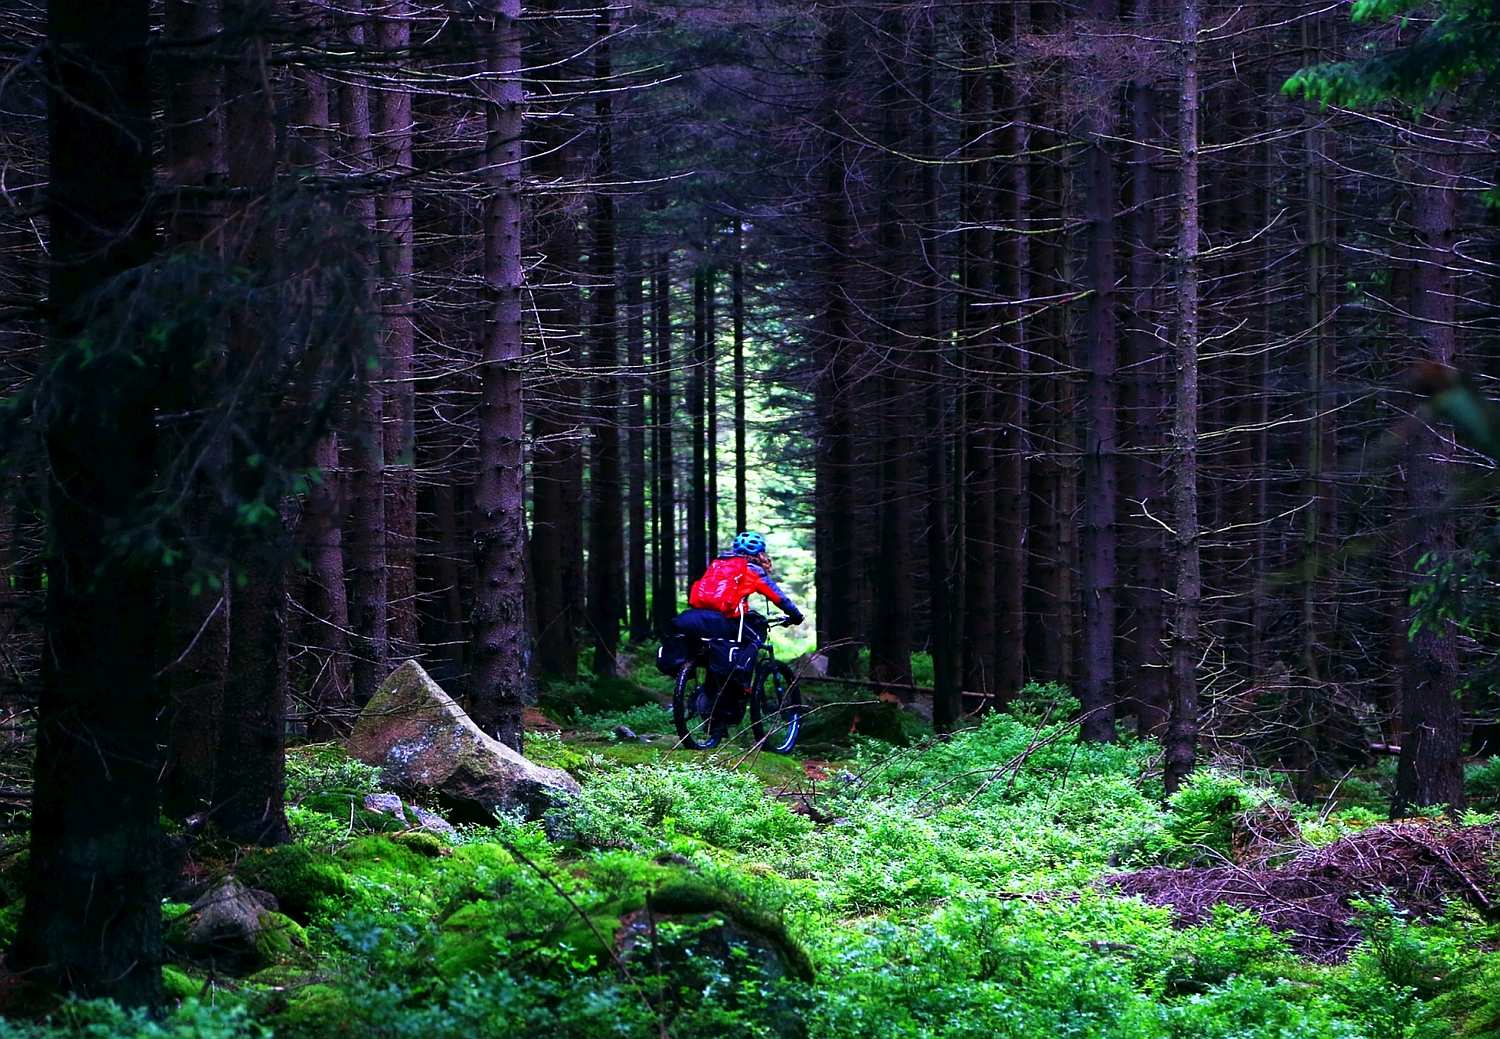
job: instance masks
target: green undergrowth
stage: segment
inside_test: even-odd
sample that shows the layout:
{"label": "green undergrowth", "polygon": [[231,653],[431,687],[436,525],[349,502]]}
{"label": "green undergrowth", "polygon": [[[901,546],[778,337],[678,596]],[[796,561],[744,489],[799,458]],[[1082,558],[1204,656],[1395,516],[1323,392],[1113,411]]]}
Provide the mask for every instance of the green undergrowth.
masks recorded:
{"label": "green undergrowth", "polygon": [[498,821],[418,846],[318,806],[368,790],[374,778],[329,747],[304,752],[289,774],[304,810],[328,821],[293,846],[241,854],[233,867],[251,884],[274,893],[306,948],[245,978],[176,962],[165,978],[178,1008],[158,1022],[96,1004],[69,1004],[46,1025],[0,1022],[0,1037],[126,1036],[235,1037],[676,1037],[1098,1037],[1102,1039],[1427,1039],[1500,1036],[1500,927],[1461,907],[1421,924],[1379,899],[1359,908],[1365,941],[1344,964],[1306,961],[1248,911],[1221,907],[1201,926],[1175,927],[1169,911],[1098,887],[1099,878],[1129,868],[1220,863],[1236,854],[1237,819],[1268,812],[1322,844],[1374,822],[1365,804],[1304,807],[1286,801],[1278,777],[1204,769],[1170,799],[1161,790],[1156,748],[1148,744],[1079,745],[1072,726],[1032,697],[947,741],[898,746],[855,735],[837,766],[806,770],[799,760],[759,755],[815,793],[808,803],[733,754],[695,755],[593,733],[529,737],[531,755],[575,772],[583,790],[538,822]]}

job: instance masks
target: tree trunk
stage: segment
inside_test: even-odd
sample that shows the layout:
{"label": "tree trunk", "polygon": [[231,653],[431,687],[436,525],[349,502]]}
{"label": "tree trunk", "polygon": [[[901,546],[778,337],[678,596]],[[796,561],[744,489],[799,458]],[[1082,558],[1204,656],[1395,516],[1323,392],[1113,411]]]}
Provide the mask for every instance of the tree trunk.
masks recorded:
{"label": "tree trunk", "polygon": [[128,352],[112,351],[84,365],[74,343],[86,331],[87,300],[114,276],[151,258],[153,222],[146,218],[152,187],[150,80],[147,67],[151,6],[144,0],[80,0],[48,6],[48,125],[50,138],[49,221],[52,393],[68,409],[47,428],[49,531],[47,563],[47,650],[43,656],[25,904],[7,966],[14,971],[33,971],[80,997],[111,997],[129,1006],[160,1002],[162,868],[158,794],[161,699],[154,674],[155,576],[152,562],[120,552],[114,532],[137,522],[138,496],[153,480],[156,446],[153,418],[157,373],[133,363]]}
{"label": "tree trunk", "polygon": [[992,691],[995,686],[995,583],[994,346],[992,341],[998,321],[987,304],[993,297],[993,235],[991,229],[991,163],[984,156],[993,149],[987,142],[994,116],[987,48],[982,45],[990,29],[981,4],[966,9],[962,104],[965,165],[960,207],[962,261],[959,341],[963,348],[968,381],[963,404],[962,454],[963,522],[963,605],[962,609],[963,687],[973,691]]}
{"label": "tree trunk", "polygon": [[[1111,105],[1095,102],[1090,119],[1084,165],[1084,185],[1088,239],[1086,267],[1087,303],[1087,416],[1082,467],[1083,512],[1080,587],[1083,609],[1083,652],[1078,694],[1083,712],[1081,734],[1084,740],[1109,742],[1115,739],[1115,649],[1118,384],[1117,379],[1118,336],[1115,309],[1115,181],[1109,138],[1112,132],[1108,114]],[[1113,17],[1117,8],[1113,0],[1095,0],[1092,14],[1101,23]]]}
{"label": "tree trunk", "polygon": [[[348,642],[349,619],[343,545],[344,498],[338,433],[331,430],[316,442],[312,463],[317,474],[306,499],[300,534],[309,569],[306,585],[312,642],[319,658],[311,692],[311,716],[308,720],[308,735],[328,739],[340,734],[353,705]],[[316,70],[308,70],[301,83],[297,121],[301,129],[293,162],[311,176],[331,175],[332,134],[329,78]],[[304,8],[313,46],[327,46],[326,15],[311,1]]]}
{"label": "tree trunk", "polygon": [[479,462],[475,490],[475,541],[479,549],[478,580],[473,617],[474,659],[470,690],[470,714],[481,728],[517,751],[522,749],[524,708],[531,700],[530,640],[526,606],[526,562],[523,440],[525,431],[521,369],[523,361],[522,300],[523,271],[521,251],[524,94],[521,80],[523,39],[520,0],[493,0],[486,58],[487,143],[483,166],[490,193],[485,205],[483,278],[489,313],[482,346],[483,368],[479,425]]}
{"label": "tree trunk", "polygon": [[[211,799],[214,749],[228,654],[228,614],[225,588],[203,588],[202,575],[174,574],[166,584],[159,655],[166,664],[161,677],[168,708],[168,761],[164,790],[165,811],[179,819],[205,808]],[[222,73],[208,49],[219,30],[218,3],[171,0],[165,8],[165,35],[174,45],[167,72],[165,149],[166,177],[176,189],[202,189],[219,183],[225,169],[222,124]],[[220,248],[221,207],[188,190],[173,192],[166,224],[168,246],[213,254]],[[221,332],[194,322],[178,330],[185,340],[173,355],[180,368],[168,380],[164,410],[175,413],[190,410],[205,380],[197,363],[206,352],[222,352]],[[161,437],[165,455],[193,449],[168,428]],[[188,509],[196,512],[207,490],[199,487]]]}
{"label": "tree trunk", "polygon": [[314,642],[320,658],[311,692],[312,717],[308,721],[308,735],[315,738],[331,738],[341,733],[347,726],[353,706],[353,694],[349,676],[347,632],[349,625],[344,568],[341,523],[343,517],[338,436],[331,432],[318,440],[312,463],[319,474],[306,500],[301,535],[309,563],[308,602]]}
{"label": "tree trunk", "polygon": [[850,215],[846,187],[848,157],[840,113],[847,79],[848,15],[843,8],[832,8],[821,48],[820,71],[824,94],[822,124],[829,141],[829,153],[823,160],[823,181],[820,205],[820,311],[815,332],[817,367],[814,407],[817,426],[815,523],[817,544],[819,647],[826,653],[830,676],[853,677],[858,653],[858,633],[855,626],[857,589],[853,431],[851,371],[853,364],[848,295]]}
{"label": "tree trunk", "polygon": [[[287,608],[289,551],[284,520],[252,552],[236,561],[236,585],[230,597],[230,649],[224,704],[218,732],[212,821],[226,838],[248,844],[276,844],[289,838],[284,812],[284,757],[287,686]],[[271,265],[276,247],[274,226],[267,204],[276,177],[274,103],[263,69],[270,44],[259,32],[257,0],[226,0],[222,10],[232,49],[226,79],[226,138],[231,144],[228,153],[228,183],[244,201],[233,221],[246,237],[239,247],[240,266],[255,272]],[[228,359],[232,385],[238,369],[252,365],[267,333],[257,314],[246,311],[231,316]],[[231,461],[243,500],[254,500],[262,493],[258,473],[241,451]]]}
{"label": "tree trunk", "polygon": [[[536,276],[537,339],[545,344],[550,363],[563,372],[545,385],[546,400],[538,406],[533,425],[533,517],[530,545],[539,674],[570,680],[576,679],[582,558],[582,454],[575,432],[580,395],[579,380],[568,371],[577,365],[579,351],[575,344],[580,317],[580,298],[575,284],[578,252],[574,222],[567,197],[536,192],[534,226],[539,248],[545,262]],[[534,129],[539,145],[531,164],[533,180],[544,186],[564,181],[571,163],[573,127],[565,121],[556,103],[547,98],[548,84],[541,80],[529,91],[535,105],[545,110]],[[541,16],[533,23],[539,35],[537,64],[543,81],[554,74],[550,70],[569,55],[567,45],[548,36],[555,24]],[[556,0],[536,9],[544,16],[556,9]]]}
{"label": "tree trunk", "polygon": [[742,256],[742,221],[737,215],[734,220],[733,240],[735,249],[732,271],[732,309],[734,342],[733,351],[735,471],[736,531],[743,531],[749,529],[747,478],[748,465],[747,450],[745,344],[744,268]]}
{"label": "tree trunk", "polygon": [[[921,341],[921,375],[923,382],[924,453],[925,535],[928,568],[929,644],[934,673],[933,723],[938,732],[952,732],[959,726],[962,714],[958,636],[951,599],[953,592],[949,499],[953,492],[949,475],[950,450],[944,378],[945,340],[941,326],[944,285],[941,259],[922,277]],[[923,63],[919,82],[920,101],[917,109],[921,130],[921,151],[925,156],[937,154],[937,135],[934,114],[934,31],[930,18],[925,24],[922,40]],[[922,227],[939,227],[940,203],[937,171],[933,164],[923,163],[917,179]]]}
{"label": "tree trunk", "polygon": [[[1446,621],[1419,630],[1407,647],[1402,675],[1401,703],[1403,732],[1392,813],[1397,818],[1420,806],[1445,805],[1455,813],[1464,807],[1459,676],[1453,627]],[[1420,182],[1414,193],[1413,213],[1416,235],[1416,263],[1411,278],[1413,332],[1425,363],[1449,370],[1456,360],[1456,296],[1451,272],[1456,247],[1458,158],[1456,146],[1443,141],[1433,121],[1425,121],[1415,173]],[[1423,557],[1444,558],[1453,553],[1456,537],[1451,498],[1454,485],[1449,430],[1419,420],[1406,446],[1406,488],[1409,512],[1406,553],[1402,557],[1410,575]],[[1413,586],[1423,578],[1411,576]]]}
{"label": "tree trunk", "polygon": [[654,366],[653,419],[655,438],[653,464],[657,485],[653,501],[653,515],[658,517],[658,551],[653,612],[658,632],[666,633],[678,609],[676,491],[673,433],[674,400],[672,394],[672,348],[670,255],[663,253],[658,255],[653,281],[653,362]]}
{"label": "tree trunk", "polygon": [[1199,554],[1198,495],[1198,241],[1200,233],[1198,207],[1198,72],[1197,41],[1200,17],[1198,0],[1184,0],[1181,15],[1182,61],[1178,143],[1180,158],[1178,268],[1177,286],[1178,330],[1175,361],[1177,369],[1173,448],[1174,487],[1173,512],[1176,558],[1176,577],[1171,638],[1171,702],[1165,749],[1164,782],[1169,793],[1178,789],[1194,767],[1199,723],[1199,706],[1196,668],[1201,650],[1198,631],[1202,584]]}
{"label": "tree trunk", "polygon": [[913,260],[921,251],[908,211],[911,201],[911,179],[902,153],[910,149],[909,132],[910,113],[900,72],[910,61],[905,10],[899,6],[888,9],[880,20],[884,67],[889,70],[882,84],[882,182],[876,227],[879,269],[877,314],[879,333],[875,353],[880,367],[879,450],[878,563],[873,569],[874,612],[870,643],[870,674],[874,682],[911,685],[912,615],[911,502],[909,466],[911,415],[907,370],[911,367],[909,315]]}
{"label": "tree trunk", "polygon": [[[1158,153],[1152,142],[1160,139],[1155,90],[1151,78],[1143,75],[1132,82],[1131,231],[1130,271],[1132,327],[1128,339],[1131,375],[1125,384],[1132,435],[1128,475],[1131,489],[1126,497],[1159,515],[1164,492],[1160,458],[1166,443],[1166,354],[1154,331],[1158,316],[1156,294],[1158,235],[1156,204],[1158,181],[1153,165]],[[1134,622],[1134,656],[1130,677],[1138,735],[1163,735],[1167,721],[1169,692],[1164,596],[1166,545],[1159,524],[1141,515],[1133,524],[1131,576],[1125,588]],[[1149,0],[1137,4],[1136,19],[1148,25],[1154,15]]]}
{"label": "tree trunk", "polygon": [[644,383],[646,372],[644,361],[645,342],[643,270],[638,237],[632,237],[627,252],[625,277],[627,300],[627,390],[626,411],[629,490],[628,610],[630,639],[637,644],[646,641],[651,633],[646,584],[646,424]]}
{"label": "tree trunk", "polygon": [[[996,297],[1003,304],[995,313],[1006,322],[1001,337],[1000,375],[1004,378],[997,395],[995,542],[996,564],[996,642],[993,689],[999,706],[1009,701],[1025,682],[1025,589],[1027,568],[1029,419],[1028,345],[1021,301],[1030,295],[1030,247],[1024,229],[1030,206],[1026,132],[1018,111],[1021,93],[1013,67],[995,74],[992,89],[998,118],[1007,121],[1000,145],[1007,158],[997,171],[1001,180],[995,196],[999,211],[996,222],[1002,229],[994,241]],[[1004,46],[1012,49],[1028,29],[1027,7],[1019,4],[994,6],[994,37]]]}
{"label": "tree trunk", "polygon": [[[593,386],[591,394],[593,430],[589,452],[588,619],[594,642],[593,672],[599,676],[614,676],[622,621],[625,614],[622,470],[620,444],[620,410],[616,275],[616,209],[613,197],[606,188],[594,193],[590,266],[592,319],[590,353]],[[595,101],[598,160],[597,178],[606,182],[613,176],[613,94],[604,88]],[[594,80],[602,87],[610,82],[613,12],[597,15]]]}
{"label": "tree trunk", "polygon": [[[350,535],[346,559],[350,584],[350,626],[357,639],[352,670],[354,698],[359,705],[368,702],[385,676],[388,645],[388,577],[385,524],[384,446],[384,371],[383,352],[368,361],[368,376],[352,411],[353,429],[348,446],[351,475],[350,492]],[[344,159],[352,173],[369,175],[376,171],[369,87],[357,74],[343,80],[340,90]],[[373,36],[364,0],[350,0],[340,14],[346,20],[343,35],[344,43],[358,54]],[[349,204],[351,218],[374,236],[376,225],[375,196],[368,190],[356,190]]]}
{"label": "tree trunk", "polygon": [[694,303],[693,326],[693,350],[689,368],[687,393],[689,414],[692,425],[692,446],[689,514],[687,518],[688,581],[696,581],[707,567],[709,549],[707,518],[708,506],[708,489],[705,414],[705,384],[707,368],[706,301],[706,270],[701,264],[695,267],[693,278]]}
{"label": "tree trunk", "polygon": [[[1031,485],[1029,528],[1032,607],[1028,609],[1027,657],[1032,676],[1039,681],[1072,683],[1075,636],[1073,582],[1075,558],[1076,494],[1073,363],[1068,351],[1064,300],[1068,298],[1065,239],[1071,213],[1059,164],[1050,154],[1063,144],[1060,135],[1043,128],[1057,124],[1055,106],[1040,98],[1030,108],[1033,154],[1030,185],[1036,211],[1046,216],[1034,220],[1030,261],[1033,293],[1046,302],[1028,324],[1035,360],[1045,365],[1044,378],[1033,378],[1034,400],[1029,420],[1038,448],[1028,472]],[[1038,8],[1039,32],[1053,28],[1045,7]]]}
{"label": "tree trunk", "polygon": [[707,454],[706,467],[707,552],[710,559],[722,548],[719,524],[719,403],[717,336],[717,268],[709,267],[705,276],[705,322],[706,442]]}
{"label": "tree trunk", "polygon": [[[408,180],[414,169],[412,150],[412,92],[401,82],[383,84],[375,111],[378,157],[381,173],[392,180],[378,195],[378,216],[382,235],[384,396],[385,416],[383,458],[385,485],[384,523],[387,578],[388,655],[401,659],[418,653],[415,559],[417,528],[415,469],[415,415],[413,286],[414,264],[413,194]],[[410,0],[391,0],[381,6],[377,30],[382,59],[402,69],[411,63],[411,22],[415,8]]]}

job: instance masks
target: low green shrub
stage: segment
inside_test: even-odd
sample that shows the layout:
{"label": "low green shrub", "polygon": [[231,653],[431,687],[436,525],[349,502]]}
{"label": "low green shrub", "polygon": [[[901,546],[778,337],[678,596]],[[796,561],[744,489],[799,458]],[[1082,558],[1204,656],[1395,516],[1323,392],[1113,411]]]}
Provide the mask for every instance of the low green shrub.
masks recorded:
{"label": "low green shrub", "polygon": [[612,737],[616,729],[623,725],[639,735],[666,735],[675,733],[671,709],[653,701],[623,710],[580,716],[573,720],[572,727],[584,732]]}
{"label": "low green shrub", "polygon": [[313,850],[301,843],[252,851],[235,865],[235,874],[248,886],[267,891],[275,895],[282,910],[297,920],[305,922],[317,912],[330,906],[349,894],[350,888],[344,867],[331,855]]}
{"label": "low green shrub", "polygon": [[1272,790],[1252,785],[1242,778],[1212,769],[1206,769],[1194,773],[1167,801],[1168,812],[1160,837],[1149,846],[1162,861],[1177,865],[1210,864],[1220,863],[1231,857],[1235,821],[1247,813],[1280,800]]}
{"label": "low green shrub", "polygon": [[766,797],[763,786],[753,776],[694,765],[671,763],[614,770],[596,775],[579,796],[568,800],[548,815],[550,827],[570,842],[586,846],[651,848],[668,845],[675,834],[692,837],[728,850],[761,851],[789,844],[810,831],[812,824],[804,817],[791,813],[784,804]]}
{"label": "low green shrub", "polygon": [[337,744],[314,744],[289,749],[286,759],[286,801],[296,804],[315,794],[337,793],[361,796],[378,791],[379,769],[349,757]]}
{"label": "low green shrub", "polygon": [[272,1032],[254,1019],[244,1005],[216,1005],[189,998],[160,1018],[142,1010],[125,1010],[109,1000],[72,1001],[65,1004],[43,1021],[29,1021],[0,1018],[0,1039],[270,1039]]}
{"label": "low green shrub", "polygon": [[1465,773],[1465,783],[1466,793],[1474,807],[1500,811],[1500,755],[1468,766]]}
{"label": "low green shrub", "polygon": [[630,679],[611,677],[591,677],[570,682],[554,680],[544,682],[539,691],[538,706],[555,720],[564,723],[582,715],[624,711],[644,704],[656,702],[658,697],[650,690]]}

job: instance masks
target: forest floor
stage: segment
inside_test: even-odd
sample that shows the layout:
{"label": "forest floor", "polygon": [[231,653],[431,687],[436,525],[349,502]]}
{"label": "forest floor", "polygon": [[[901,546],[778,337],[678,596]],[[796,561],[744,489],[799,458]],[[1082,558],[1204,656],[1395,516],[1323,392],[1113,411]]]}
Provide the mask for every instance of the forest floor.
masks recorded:
{"label": "forest floor", "polygon": [[[1460,825],[1425,818],[1393,826],[1382,821],[1387,771],[1345,779],[1336,799],[1311,807],[1286,801],[1279,776],[1206,768],[1175,796],[1164,798],[1153,744],[1078,745],[1070,727],[1020,705],[942,743],[882,708],[831,708],[800,757],[755,753],[746,742],[701,755],[671,749],[669,712],[635,682],[551,690],[547,708],[558,728],[528,735],[527,755],[575,774],[583,793],[536,823],[502,819],[439,837],[363,808],[378,775],[329,744],[298,749],[289,758],[289,815],[297,841],[272,850],[238,848],[202,840],[185,845],[184,876],[201,886],[226,872],[277,897],[280,933],[249,961],[209,964],[178,949],[166,975],[177,1009],[158,1022],[97,1004],[70,1004],[44,1024],[0,1020],[0,1036],[256,1037],[827,1037],[1222,1037],[1226,1039],[1500,1037],[1500,957],[1495,816],[1471,812]],[[1500,809],[1500,763],[1471,767],[1472,794],[1479,809]],[[10,930],[16,913],[14,856],[4,874],[0,929]],[[185,900],[163,906],[174,943],[190,910]],[[888,738],[847,735],[849,722]]]}

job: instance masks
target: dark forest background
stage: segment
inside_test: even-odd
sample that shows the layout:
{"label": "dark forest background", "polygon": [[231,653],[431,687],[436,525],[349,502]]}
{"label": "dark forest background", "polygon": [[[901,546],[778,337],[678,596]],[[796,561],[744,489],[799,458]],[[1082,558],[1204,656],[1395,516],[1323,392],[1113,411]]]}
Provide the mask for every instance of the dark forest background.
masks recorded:
{"label": "dark forest background", "polygon": [[[0,379],[7,492],[0,507],[0,670],[8,740],[37,751],[35,775],[0,792],[31,807],[35,874],[94,876],[102,859],[148,925],[157,815],[207,812],[225,835],[254,843],[282,839],[285,741],[338,736],[396,664],[417,657],[501,740],[518,748],[540,689],[626,672],[685,601],[688,584],[739,528],[766,530],[787,585],[816,618],[813,671],[890,692],[946,732],[1052,682],[1075,695],[1083,739],[1159,736],[1169,790],[1208,757],[1284,769],[1307,796],[1377,757],[1399,755],[1394,811],[1463,803],[1461,758],[1496,745],[1490,557],[1500,250],[1485,2],[1401,11],[1392,5],[1188,0],[825,3],[392,0],[8,0],[0,40]],[[69,895],[29,900],[16,957],[50,963],[92,911]],[[130,993],[128,963],[85,941],[69,953],[85,990]]]}

